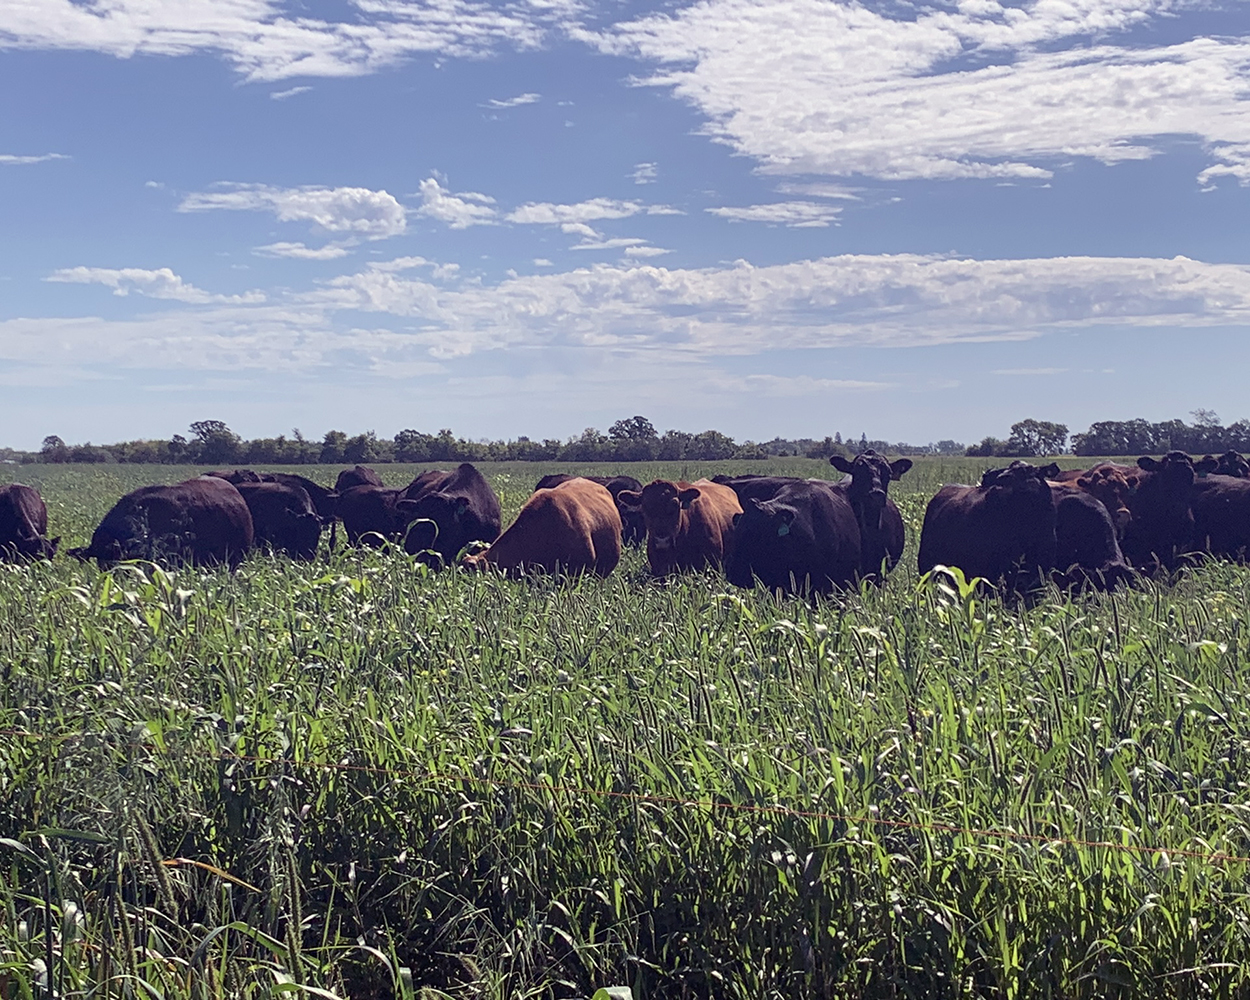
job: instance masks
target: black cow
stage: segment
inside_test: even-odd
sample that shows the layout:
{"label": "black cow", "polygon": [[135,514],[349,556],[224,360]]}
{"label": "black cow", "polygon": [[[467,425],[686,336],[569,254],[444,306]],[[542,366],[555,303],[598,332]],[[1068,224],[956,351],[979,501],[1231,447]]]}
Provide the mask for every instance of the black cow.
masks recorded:
{"label": "black cow", "polygon": [[347,490],[361,485],[384,486],[383,482],[374,470],[365,466],[357,464],[353,469],[340,471],[336,481],[335,491],[341,494]]}
{"label": "black cow", "polygon": [[1116,528],[1108,510],[1102,502],[1085,492],[1052,485],[1051,491],[1055,509],[1055,526],[1056,548],[1054,577],[1059,586],[1078,590],[1093,589],[1110,590],[1135,579],[1135,573],[1125,560],[1118,543]]}
{"label": "black cow", "polygon": [[1250,478],[1250,463],[1238,452],[1231,449],[1216,459],[1211,456],[1205,456],[1203,462],[1214,461],[1216,466],[1211,470],[1214,474],[1243,479]]}
{"label": "black cow", "polygon": [[887,574],[902,556],[904,545],[904,527],[901,515],[895,503],[888,496],[889,482],[898,479],[913,467],[912,461],[903,457],[891,463],[870,448],[849,461],[838,454],[830,457],[830,464],[849,477],[835,484],[835,488],[844,491],[853,506],[861,533],[862,576],[879,583],[884,580],[883,569]]}
{"label": "black cow", "polygon": [[734,531],[725,564],[727,579],[736,586],[752,587],[757,579],[771,590],[788,593],[825,594],[853,583],[861,568],[860,530],[848,498],[829,484],[796,480],[781,487],[767,500],[748,495],[741,502],[743,513],[734,517]]}
{"label": "black cow", "polygon": [[1003,583],[1010,593],[1030,589],[1054,568],[1056,555],[1055,506],[1047,479],[1058,473],[1056,464],[1041,468],[1017,460],[1007,468],[986,471],[979,486],[944,485],[930,501],[926,509],[918,555],[918,569],[923,575],[938,565],[959,567],[967,578],[980,577],[992,583]]}
{"label": "black cow", "polygon": [[[423,472],[404,492],[397,504],[397,511],[410,523],[405,540],[405,550],[410,554],[436,551],[443,565],[450,565],[464,546],[474,541],[494,542],[501,530],[501,508],[498,496],[482,474],[471,463],[463,463],[453,471],[439,473],[439,478]],[[439,561],[428,555],[418,556],[421,561],[435,563]]]}
{"label": "black cow", "polygon": [[248,469],[236,469],[215,471],[207,474],[223,479],[237,486],[243,483],[271,482],[303,490],[311,500],[313,507],[323,524],[331,524],[330,548],[334,549],[336,541],[338,491],[327,488],[304,477],[294,474],[278,472],[258,472]]}
{"label": "black cow", "polygon": [[1121,540],[1122,551],[1137,569],[1150,569],[1160,566],[1171,568],[1176,565],[1177,555],[1190,545],[1194,534],[1194,517],[1191,507],[1193,487],[1199,471],[1208,471],[1212,463],[1200,462],[1201,470],[1196,470],[1192,460],[1185,452],[1171,451],[1160,461],[1148,456],[1140,457],[1129,479],[1132,490],[1128,498],[1131,517]]}
{"label": "black cow", "polygon": [[251,512],[254,531],[254,541],[257,546],[264,544],[283,552],[295,559],[308,560],[314,558],[320,540],[322,521],[306,491],[300,487],[273,482],[245,483],[235,485]]}
{"label": "black cow", "polygon": [[218,477],[204,476],[173,485],[144,487],[121,498],[96,529],[89,546],[73,550],[69,553],[83,560],[95,558],[103,570],[124,559],[144,559],[171,565],[186,563],[205,565],[225,563],[234,569],[254,543],[253,521],[245,501],[234,485]]}
{"label": "black cow", "polygon": [[47,539],[47,514],[46,507],[38,491],[31,487],[21,484],[0,485],[0,561],[8,561],[45,558],[50,560],[56,551],[61,538]]}
{"label": "black cow", "polygon": [[620,503],[619,496],[622,491],[640,492],[644,485],[635,478],[626,475],[606,476],[574,476],[566,474],[551,474],[541,478],[535,486],[535,490],[552,488],[573,478],[584,478],[603,486],[608,489],[616,505],[622,521],[622,540],[625,545],[640,546],[646,538],[646,529],[640,508]]}
{"label": "black cow", "polygon": [[1193,528],[1186,549],[1193,552],[1208,552],[1215,555],[1224,555],[1243,562],[1250,554],[1250,479],[1216,474],[1196,478],[1191,491],[1191,510],[1193,517]]}
{"label": "black cow", "polygon": [[748,499],[765,500],[773,499],[780,490],[797,483],[812,482],[821,483],[832,488],[833,484],[824,480],[806,480],[794,477],[745,474],[737,476],[722,475],[712,476],[713,483],[731,487],[738,496],[740,504],[744,505]]}
{"label": "black cow", "polygon": [[370,485],[352,487],[338,497],[338,515],[347,533],[349,542],[353,546],[360,544],[363,538],[365,543],[377,547],[385,541],[401,539],[412,519],[398,506],[405,492],[401,489]]}

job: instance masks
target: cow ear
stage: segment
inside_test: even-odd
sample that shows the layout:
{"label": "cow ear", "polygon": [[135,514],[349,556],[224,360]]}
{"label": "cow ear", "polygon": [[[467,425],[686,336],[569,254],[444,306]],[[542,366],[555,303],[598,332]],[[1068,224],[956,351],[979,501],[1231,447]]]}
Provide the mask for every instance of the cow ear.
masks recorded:
{"label": "cow ear", "polygon": [[1194,464],[1195,471],[1199,477],[1205,477],[1216,469],[1219,463],[1214,457],[1208,455]]}
{"label": "cow ear", "polygon": [[622,490],[616,496],[617,504],[631,509],[635,509],[641,505],[642,497],[641,493],[637,491],[627,490]]}
{"label": "cow ear", "polygon": [[1047,479],[1052,479],[1056,477],[1060,474],[1060,469],[1057,463],[1052,463],[1039,469],[1038,473],[1040,478]]}
{"label": "cow ear", "polygon": [[837,454],[830,456],[829,460],[831,465],[838,470],[844,473],[851,474],[853,467],[852,463],[842,456]]}
{"label": "cow ear", "polygon": [[693,501],[697,499],[701,494],[700,490],[696,488],[689,488],[678,492],[678,498],[682,508],[689,508]]}
{"label": "cow ear", "polygon": [[901,458],[890,464],[892,478],[896,480],[900,478],[914,466],[912,460],[905,458]]}
{"label": "cow ear", "polygon": [[1149,456],[1141,456],[1137,461],[1138,467],[1145,471],[1154,472],[1162,471],[1163,465]]}

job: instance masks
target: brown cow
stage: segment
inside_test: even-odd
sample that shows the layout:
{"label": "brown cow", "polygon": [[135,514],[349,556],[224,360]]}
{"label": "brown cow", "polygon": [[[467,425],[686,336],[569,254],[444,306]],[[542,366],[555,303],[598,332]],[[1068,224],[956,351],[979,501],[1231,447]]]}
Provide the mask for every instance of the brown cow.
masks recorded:
{"label": "brown cow", "polygon": [[47,509],[36,488],[14,483],[0,487],[0,561],[47,558],[52,559],[61,538],[47,539]]}
{"label": "brown cow", "polygon": [[486,550],[463,558],[460,563],[467,568],[482,570],[492,566],[514,577],[532,569],[577,574],[590,570],[602,577],[608,576],[619,562],[621,550],[621,519],[612,496],[605,487],[581,478],[568,481],[550,489],[537,490],[524,505],[512,525]]}
{"label": "brown cow", "polygon": [[1066,472],[1049,481],[1053,489],[1083,492],[1102,503],[1110,516],[1119,536],[1123,537],[1131,517],[1129,498],[1136,488],[1137,482],[1136,471],[1109,463],[1105,463],[1087,471],[1071,470],[1080,474],[1073,476]]}
{"label": "brown cow", "polygon": [[734,516],[743,512],[734,489],[703,479],[695,483],[655,480],[639,491],[621,491],[617,496],[617,503],[627,509],[636,508],[641,510],[646,529],[648,562],[653,576],[665,576],[677,571],[700,570],[707,566],[719,567],[723,561],[727,541],[732,531]]}

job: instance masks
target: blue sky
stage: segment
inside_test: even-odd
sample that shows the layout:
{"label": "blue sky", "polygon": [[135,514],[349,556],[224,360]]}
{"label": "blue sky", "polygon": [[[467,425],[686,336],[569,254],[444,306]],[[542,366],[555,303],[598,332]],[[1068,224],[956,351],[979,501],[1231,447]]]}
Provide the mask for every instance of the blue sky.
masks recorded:
{"label": "blue sky", "polygon": [[73,442],[171,435],[199,418],[223,419],[244,436],[449,427],[469,437],[566,436],[640,412],[661,428],[721,429],[742,439],[851,433],[916,442],[1000,434],[1026,415],[1083,428],[1096,419],[1185,417],[1199,406],[1244,419],[1250,275],[1250,2],[1075,0],[844,3],[837,0],[711,0],[649,4],[584,0],[91,0],[6,0],[0,17],[0,443],[33,448],[51,432]]}

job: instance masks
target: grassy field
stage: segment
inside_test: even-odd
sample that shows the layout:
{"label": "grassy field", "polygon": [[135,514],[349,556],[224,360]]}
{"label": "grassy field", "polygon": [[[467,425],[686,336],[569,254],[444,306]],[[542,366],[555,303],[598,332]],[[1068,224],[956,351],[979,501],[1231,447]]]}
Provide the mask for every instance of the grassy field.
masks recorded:
{"label": "grassy field", "polygon": [[[290,992],[349,997],[589,997],[598,987],[629,986],[635,998],[1250,996],[1250,699],[1250,572],[1214,563],[1127,593],[1007,607],[958,585],[921,584],[914,568],[916,537],[927,499],[942,481],[975,481],[989,460],[921,461],[893,490],[909,530],[908,552],[887,585],[816,604],[736,590],[712,573],[656,584],[634,550],[610,579],[509,581],[454,572],[431,574],[404,555],[340,550],[309,565],[255,556],[236,573],[123,567],[107,575],[69,560],[0,570],[0,996],[267,997]],[[0,466],[0,476],[40,487],[63,546],[80,545],[120,494],[143,483],[183,479],[194,469]],[[638,478],[743,470],[834,476],[827,464],[800,460],[628,468]],[[548,465],[485,466],[510,519]],[[388,484],[407,483],[413,467],[379,467]],[[297,470],[328,483],[338,469]]]}

